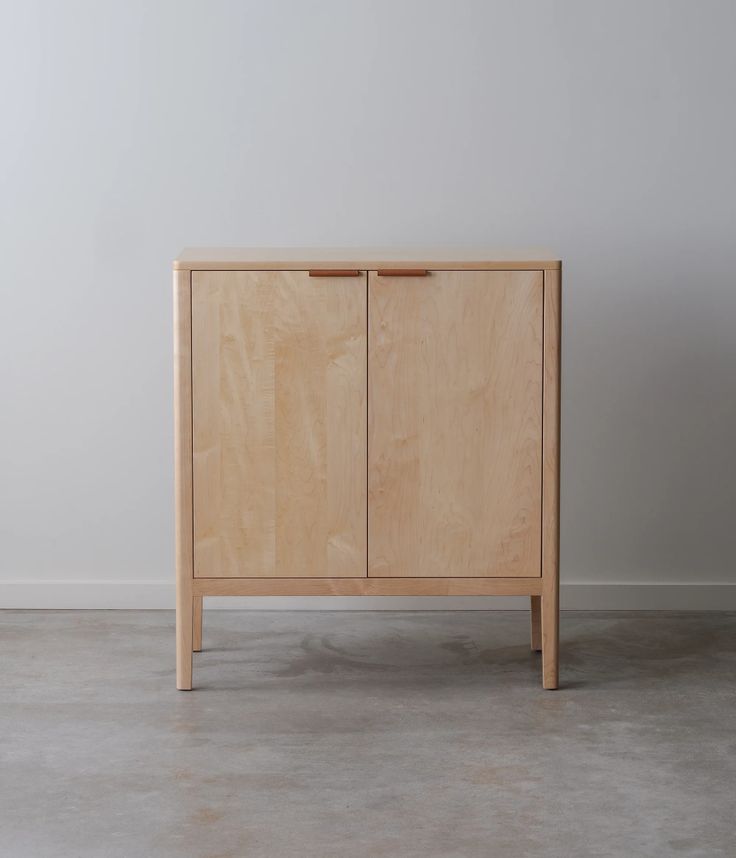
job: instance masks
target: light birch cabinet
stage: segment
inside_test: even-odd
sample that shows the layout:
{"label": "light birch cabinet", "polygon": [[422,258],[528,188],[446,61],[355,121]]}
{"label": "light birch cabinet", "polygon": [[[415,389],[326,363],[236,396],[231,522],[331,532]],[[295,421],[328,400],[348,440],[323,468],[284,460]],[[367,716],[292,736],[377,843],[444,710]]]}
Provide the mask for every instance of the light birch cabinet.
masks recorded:
{"label": "light birch cabinet", "polygon": [[192,688],[192,652],[201,649],[203,596],[213,595],[529,595],[532,649],[542,652],[543,686],[552,689],[558,686],[559,407],[560,384],[560,261],[543,256],[441,251],[189,249],[174,262],[176,546],[177,586],[177,688]]}

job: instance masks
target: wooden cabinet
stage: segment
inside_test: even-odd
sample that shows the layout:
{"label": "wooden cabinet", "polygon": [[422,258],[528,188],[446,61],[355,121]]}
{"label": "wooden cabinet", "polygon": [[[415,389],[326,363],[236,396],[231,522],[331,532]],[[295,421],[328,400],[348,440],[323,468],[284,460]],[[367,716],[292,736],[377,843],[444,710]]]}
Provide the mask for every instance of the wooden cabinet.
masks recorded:
{"label": "wooden cabinet", "polygon": [[542,651],[544,688],[557,688],[560,262],[543,257],[450,252],[241,250],[186,250],[174,264],[177,566],[177,688],[192,686],[192,651],[201,648],[202,597],[209,595],[529,595],[533,649]]}

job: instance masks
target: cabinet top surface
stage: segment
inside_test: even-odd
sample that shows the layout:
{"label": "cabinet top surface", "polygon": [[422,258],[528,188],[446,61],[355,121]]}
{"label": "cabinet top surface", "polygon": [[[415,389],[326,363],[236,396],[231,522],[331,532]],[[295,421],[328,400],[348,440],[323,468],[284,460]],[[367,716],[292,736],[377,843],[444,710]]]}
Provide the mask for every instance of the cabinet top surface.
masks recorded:
{"label": "cabinet top surface", "polygon": [[296,270],[315,268],[331,269],[347,268],[369,270],[382,268],[535,270],[561,268],[561,262],[554,254],[544,250],[503,250],[484,248],[455,247],[407,248],[398,247],[380,248],[245,248],[226,247],[222,248],[185,248],[173,262],[174,270]]}

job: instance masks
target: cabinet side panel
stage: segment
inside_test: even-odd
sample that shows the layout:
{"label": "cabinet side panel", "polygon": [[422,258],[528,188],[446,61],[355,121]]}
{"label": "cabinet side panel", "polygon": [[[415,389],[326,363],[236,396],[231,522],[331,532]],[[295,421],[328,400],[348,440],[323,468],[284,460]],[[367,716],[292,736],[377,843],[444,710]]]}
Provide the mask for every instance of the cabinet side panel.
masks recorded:
{"label": "cabinet side panel", "polygon": [[369,284],[369,575],[378,577],[465,576],[535,577],[540,575],[543,289],[541,272],[433,271],[425,278],[378,277],[371,272]]}
{"label": "cabinet side panel", "polygon": [[542,518],[542,576],[555,581],[558,577],[559,536],[560,403],[561,313],[561,279],[559,270],[546,270],[545,274],[544,343],[544,403],[543,426],[543,495]]}

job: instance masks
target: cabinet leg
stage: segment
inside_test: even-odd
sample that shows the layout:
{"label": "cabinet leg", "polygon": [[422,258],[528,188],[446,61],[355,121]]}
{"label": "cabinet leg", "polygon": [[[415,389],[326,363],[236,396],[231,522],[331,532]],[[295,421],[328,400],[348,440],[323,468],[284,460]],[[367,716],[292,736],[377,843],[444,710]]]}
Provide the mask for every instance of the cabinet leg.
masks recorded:
{"label": "cabinet leg", "polygon": [[542,655],[543,689],[553,690],[558,688],[559,658],[559,599],[557,587],[551,587],[544,590],[541,600],[541,621]]}
{"label": "cabinet leg", "polygon": [[193,640],[192,647],[194,652],[200,652],[202,648],[202,632],[203,610],[203,596],[193,596]]}
{"label": "cabinet leg", "polygon": [[531,620],[531,650],[537,652],[541,652],[542,648],[541,617],[541,596],[530,596]]}
{"label": "cabinet leg", "polygon": [[[178,690],[192,690],[192,660],[194,609],[194,598],[191,592],[191,588],[180,587],[177,596],[176,619],[176,677]],[[185,590],[189,592],[180,592]]]}

